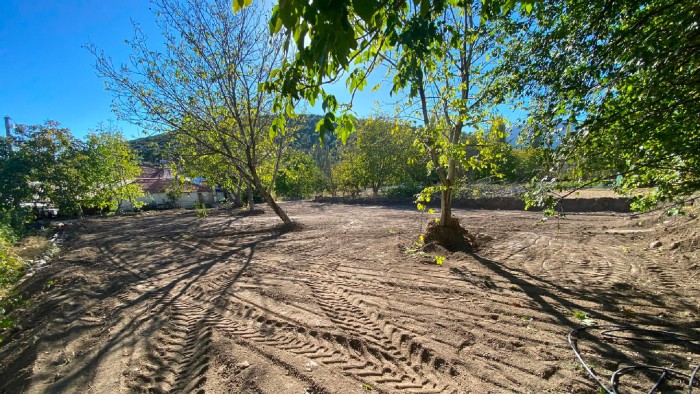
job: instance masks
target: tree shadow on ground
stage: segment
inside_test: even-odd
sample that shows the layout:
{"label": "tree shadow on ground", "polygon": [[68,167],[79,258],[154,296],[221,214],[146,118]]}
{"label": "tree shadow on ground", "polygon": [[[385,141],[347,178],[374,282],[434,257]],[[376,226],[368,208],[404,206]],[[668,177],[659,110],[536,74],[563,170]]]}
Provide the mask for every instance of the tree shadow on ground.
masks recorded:
{"label": "tree shadow on ground", "polygon": [[[35,375],[32,379],[39,382],[54,380],[46,389],[53,392],[67,390],[89,380],[110,354],[123,351],[131,339],[140,337],[140,333],[151,332],[167,318],[163,316],[204,276],[224,266],[229,274],[219,294],[227,292],[252,265],[256,246],[277,240],[290,229],[280,226],[263,226],[239,232],[228,230],[236,227],[224,222],[225,248],[208,246],[210,241],[216,238],[213,230],[203,231],[199,234],[188,231],[186,227],[198,228],[190,215],[177,216],[164,215],[149,218],[149,232],[141,221],[97,221],[97,230],[105,230],[104,236],[94,239],[81,240],[79,234],[71,250],[92,248],[100,250],[95,257],[83,259],[69,255],[54,263],[54,268],[31,279],[37,283],[58,277],[64,282],[59,291],[52,294],[27,314],[27,329],[15,332],[16,340],[0,349],[0,356],[9,362],[0,364],[0,392],[21,392],[29,386],[31,374],[30,367],[37,360],[38,344],[65,344],[65,349],[74,340],[83,338],[96,330],[109,332],[107,341],[96,339],[85,347],[98,346],[75,356],[65,374],[50,376]],[[111,300],[119,300],[117,307],[105,309]],[[46,327],[49,322],[60,328],[51,333]],[[124,245],[150,245],[154,248],[142,247],[130,249]],[[134,309],[146,310],[141,314],[134,314]],[[104,312],[104,319],[92,318]],[[229,222],[235,222],[239,217],[232,217]],[[161,253],[165,248],[170,253]],[[27,337],[36,339],[27,342]]]}
{"label": "tree shadow on ground", "polygon": [[[619,313],[603,313],[616,311],[621,302],[630,303],[636,300],[662,307],[667,305],[655,294],[640,292],[634,295],[618,288],[603,290],[597,287],[571,289],[533,275],[521,269],[513,268],[470,251],[469,255],[498,278],[519,289],[546,314],[552,317],[563,327],[570,331],[581,326],[581,322],[576,322],[571,313],[566,314],[563,310],[552,304],[551,300],[570,311],[582,311],[593,320],[619,326],[632,326],[629,318]],[[607,366],[639,363],[641,359],[650,364],[660,366],[673,367],[673,361],[667,356],[674,356],[673,342],[649,341],[630,343],[614,341],[598,336],[582,333],[582,340],[585,336],[587,348],[592,351],[597,359],[609,361]],[[697,335],[697,321],[683,325],[670,326],[667,320],[662,317],[652,316],[635,316],[634,325],[650,327],[685,335],[700,341]],[[688,311],[695,311],[697,306],[684,301],[678,296],[670,294],[675,301],[673,307]],[[467,274],[456,267],[450,271],[465,281],[471,282]],[[603,304],[605,310],[601,312],[587,307],[584,303]],[[643,372],[652,384],[659,378],[659,373]],[[700,345],[689,343],[684,347],[696,353],[700,352]],[[621,346],[634,346],[634,352],[621,351]],[[492,283],[492,290],[495,285],[488,275],[487,282]],[[573,349],[570,357],[575,360]],[[604,377],[603,381],[607,382],[610,377]]]}

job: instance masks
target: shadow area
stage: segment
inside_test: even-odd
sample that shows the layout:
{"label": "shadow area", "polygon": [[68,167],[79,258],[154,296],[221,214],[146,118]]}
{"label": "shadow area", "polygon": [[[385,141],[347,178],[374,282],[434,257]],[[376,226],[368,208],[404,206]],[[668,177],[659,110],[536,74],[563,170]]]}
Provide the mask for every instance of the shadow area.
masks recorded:
{"label": "shadow area", "polygon": [[[281,237],[291,229],[283,226],[261,223],[237,229],[241,217],[216,217],[209,221],[198,220],[193,214],[177,215],[156,215],[142,219],[96,220],[75,231],[71,245],[51,267],[28,281],[26,292],[34,291],[53,277],[56,281],[53,290],[39,294],[23,318],[22,326],[10,334],[6,345],[0,349],[0,393],[24,392],[30,387],[49,392],[80,391],[89,389],[91,381],[107,368],[121,368],[108,364],[130,355],[137,345],[144,350],[150,364],[164,371],[184,366],[160,356],[163,343],[177,342],[181,333],[161,334],[156,344],[151,336],[168,326],[189,325],[184,332],[189,336],[201,329],[208,311],[187,311],[184,315],[197,315],[192,322],[172,322],[175,315],[182,315],[182,306],[195,300],[200,305],[215,305],[220,297],[231,290],[253,265],[256,248],[263,244],[281,242]],[[184,360],[183,344],[173,343]],[[136,385],[128,390],[137,390],[143,382],[133,379]],[[177,383],[184,389],[184,382]]]}
{"label": "shadow area", "polygon": [[[698,307],[685,301],[679,296],[671,294],[670,298],[675,300],[674,305],[667,305],[655,294],[639,291],[631,293],[627,287],[602,288],[598,286],[583,286],[573,289],[544,278],[533,275],[520,268],[514,268],[483,256],[476,252],[466,253],[487,270],[488,274],[475,279],[475,274],[465,269],[452,268],[450,273],[471,284],[484,283],[489,290],[503,291],[496,283],[504,283],[508,289],[522,292],[541,312],[553,319],[553,324],[561,328],[562,342],[566,342],[566,333],[577,330],[581,352],[588,363],[596,366],[596,375],[604,382],[609,382],[612,374],[621,366],[641,364],[669,368],[687,364],[685,357],[689,353],[700,354],[700,336],[697,331],[698,321],[693,321],[673,325],[663,316],[638,315],[633,318],[620,313],[622,303],[644,303],[658,307],[676,308],[692,312]],[[685,341],[648,339],[643,336],[617,337],[595,335],[594,330],[580,330],[588,323],[574,317],[573,311],[581,311],[592,322],[615,326],[633,327],[648,327],[673,333],[681,338],[690,339]],[[640,369],[628,374],[620,384],[620,389],[626,392],[640,390],[647,392],[659,379],[661,373],[656,370],[644,370]],[[670,376],[659,385],[658,390],[674,390],[687,389],[687,381]],[[570,354],[572,362],[577,362],[573,348]],[[587,378],[586,382],[594,388],[595,380]],[[651,331],[633,329],[629,332],[643,333]],[[591,304],[602,306],[602,308],[591,308]],[[689,370],[684,372],[688,375],[693,371]]]}

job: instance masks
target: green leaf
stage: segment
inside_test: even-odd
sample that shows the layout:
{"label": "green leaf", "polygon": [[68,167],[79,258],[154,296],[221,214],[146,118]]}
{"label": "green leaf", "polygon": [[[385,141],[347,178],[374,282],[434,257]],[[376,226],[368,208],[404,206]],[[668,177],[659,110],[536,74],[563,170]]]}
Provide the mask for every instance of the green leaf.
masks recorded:
{"label": "green leaf", "polygon": [[[271,33],[274,34],[278,33],[281,29],[283,25],[282,20],[279,15],[279,6],[275,5],[272,10],[269,25]],[[235,3],[236,0],[234,0]],[[272,74],[271,77],[273,76]]]}
{"label": "green leaf", "polygon": [[233,12],[236,13],[240,11],[242,9],[252,4],[252,0],[233,0],[232,4]]}
{"label": "green leaf", "polygon": [[355,12],[359,17],[367,23],[371,23],[372,16],[378,11],[379,2],[375,0],[353,0],[352,4]]}

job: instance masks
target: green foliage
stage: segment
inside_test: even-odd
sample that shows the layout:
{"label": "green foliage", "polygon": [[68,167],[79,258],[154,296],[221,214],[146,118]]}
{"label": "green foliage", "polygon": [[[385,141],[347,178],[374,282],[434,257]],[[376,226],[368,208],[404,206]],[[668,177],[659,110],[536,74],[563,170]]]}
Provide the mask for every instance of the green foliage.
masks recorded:
{"label": "green foliage", "polygon": [[142,194],[139,187],[130,183],[140,172],[135,156],[119,132],[91,134],[86,142],[75,139],[70,131],[51,120],[42,125],[20,126],[13,130],[12,149],[6,139],[0,140],[0,193],[0,227],[3,233],[11,232],[15,238],[23,235],[26,223],[34,218],[33,208],[39,210],[46,207],[57,208],[61,215],[82,215],[82,207],[116,208],[121,200],[134,200]]}
{"label": "green foliage", "polygon": [[581,311],[575,311],[574,310],[573,315],[575,318],[580,320],[583,321],[587,319],[588,319],[588,317],[586,313]]}
{"label": "green foliage", "polygon": [[171,148],[174,139],[174,135],[171,133],[162,133],[128,141],[131,148],[137,155],[140,161],[144,163],[159,164],[163,161],[171,161],[175,160],[172,154],[173,152]]}
{"label": "green foliage", "polygon": [[364,172],[366,168],[361,156],[351,146],[341,150],[338,162],[332,166],[331,171],[334,187],[338,190],[344,193],[348,193],[354,195],[358,194],[365,186],[365,176]]}
{"label": "green foliage", "polygon": [[69,129],[61,128],[59,123],[54,121],[47,121],[44,125],[20,126],[14,132],[14,142],[17,155],[28,157],[29,169],[27,174],[30,197],[22,202],[28,202],[49,203],[65,215],[77,214],[81,213],[81,200],[89,191],[89,186],[85,181],[85,172],[89,168],[84,150],[84,145],[73,137]]}
{"label": "green foliage", "polygon": [[695,1],[637,0],[577,2],[552,0],[538,3],[530,21],[524,24],[506,55],[503,67],[516,72],[509,86],[530,100],[533,114],[530,125],[531,136],[554,147],[551,156],[555,172],[570,167],[572,179],[582,179],[582,183],[619,178],[616,189],[622,193],[636,195],[632,208],[640,210],[650,209],[660,201],[680,203],[700,188],[700,101],[698,97],[700,65],[700,36],[696,33],[700,10]]}
{"label": "green foliage", "polygon": [[88,135],[86,152],[88,164],[85,168],[85,179],[89,184],[90,192],[83,203],[87,207],[105,208],[120,211],[124,201],[129,201],[134,208],[138,208],[144,204],[139,198],[146,195],[139,185],[132,182],[142,173],[135,153],[126,141],[121,133],[113,131],[103,131]]}
{"label": "green foliage", "polygon": [[0,294],[9,285],[13,284],[21,275],[25,265],[23,261],[12,252],[10,243],[5,240],[0,238]]}
{"label": "green foliage", "polygon": [[114,95],[115,107],[120,115],[134,123],[156,132],[171,132],[177,141],[177,157],[184,170],[212,168],[196,176],[204,175],[213,184],[220,181],[232,188],[253,188],[286,224],[292,222],[270,195],[274,175],[292,130],[287,130],[287,117],[283,114],[293,112],[293,102],[282,99],[273,102],[270,94],[259,88],[268,81],[281,60],[281,38],[269,37],[266,32],[262,7],[244,7],[251,2],[246,0],[235,2],[236,14],[231,14],[231,1],[215,0],[210,2],[159,0],[151,5],[162,33],[162,47],[156,51],[137,25],[133,40],[129,41],[132,52],[131,63],[119,66],[92,45],[87,48],[95,56],[98,74],[106,79],[107,87]]}
{"label": "green foliage", "polygon": [[[445,10],[460,5],[473,15],[473,8],[478,7],[483,9],[481,20],[486,16],[500,15],[515,6],[515,1],[492,0],[484,3],[478,2],[465,6],[454,1],[420,2],[407,2],[398,0],[380,1],[355,1],[351,0],[310,2],[302,0],[279,1],[273,8],[269,26],[273,33],[283,32],[285,36],[284,49],[291,57],[273,75],[274,79],[266,84],[267,89],[281,92],[280,97],[307,100],[313,105],[318,99],[322,99],[325,116],[319,124],[320,133],[337,132],[344,141],[353,130],[352,117],[347,108],[336,118],[335,111],[340,108],[335,97],[326,93],[322,88],[324,83],[338,79],[345,73],[349,73],[346,82],[350,91],[362,90],[367,84],[367,76],[393,51],[402,52],[398,60],[392,63],[397,72],[394,81],[394,90],[398,91],[410,84],[411,97],[418,95],[418,87],[413,83],[423,78],[425,69],[418,64],[444,54],[441,43],[445,43],[453,48],[459,46],[464,36],[458,29],[453,29],[446,17],[451,14]],[[239,0],[233,0],[233,10],[239,10],[242,5]],[[524,1],[522,6],[531,11],[533,1]],[[454,35],[447,37],[442,34],[448,30]]]}
{"label": "green foliage", "polygon": [[206,204],[202,203],[195,203],[194,206],[196,210],[198,219],[199,218],[204,218],[208,217],[208,212]]}
{"label": "green foliage", "polygon": [[370,118],[361,122],[353,138],[349,141],[348,145],[341,148],[339,161],[332,168],[333,178],[337,187],[344,192],[354,193],[366,187],[371,187],[376,196],[380,188],[386,185],[403,185],[407,188],[414,189],[410,185],[428,182],[428,178],[425,169],[425,161],[420,159],[420,150],[414,145],[415,137],[414,130],[406,124],[381,118]]}
{"label": "green foliage", "polygon": [[280,196],[291,198],[305,198],[320,192],[327,188],[327,180],[325,176],[318,167],[313,159],[309,154],[295,150],[289,150],[282,159],[281,168],[275,182],[275,192]]}
{"label": "green foliage", "polygon": [[12,242],[3,237],[3,233],[0,233],[0,302],[0,329],[11,328],[14,323],[12,319],[6,315],[12,308],[12,298],[5,299],[8,291],[13,284],[17,282],[23,274],[25,267],[25,262],[12,251]]}
{"label": "green foliage", "polygon": [[31,157],[24,151],[20,149],[11,149],[10,141],[5,138],[0,138],[0,238],[7,240],[23,234],[25,224],[30,217],[29,209],[20,205],[32,199],[34,194],[34,187],[30,184],[31,172],[33,167]]}
{"label": "green foliage", "polygon": [[[499,77],[493,70],[491,59],[496,59],[508,43],[508,33],[513,29],[511,20],[501,16],[515,6],[516,1],[460,2],[453,1],[419,2],[390,1],[386,2],[361,2],[346,0],[332,3],[291,0],[277,3],[269,24],[273,32],[285,32],[285,50],[291,55],[273,74],[273,80],[265,84],[266,88],[280,93],[279,97],[308,100],[312,104],[322,98],[325,115],[316,128],[320,133],[335,132],[344,142],[353,130],[351,106],[340,105],[335,97],[323,91],[323,84],[334,81],[347,73],[347,86],[351,93],[366,88],[368,75],[382,64],[393,77],[392,93],[406,93],[408,98],[403,109],[421,121],[421,128],[416,130],[419,143],[430,160],[429,170],[439,177],[444,204],[442,212],[444,225],[451,221],[450,198],[456,178],[458,164],[465,158],[463,132],[473,132],[490,122],[492,109],[505,99],[499,91],[492,88]],[[356,160],[346,160],[342,167],[343,180],[348,186],[362,182],[367,175],[357,172]],[[483,146],[480,150],[480,158],[468,161],[470,165],[484,165],[487,161],[500,158],[493,149]],[[524,11],[532,11],[532,2],[522,2]]]}
{"label": "green foliage", "polygon": [[166,196],[167,196],[168,200],[174,203],[180,198],[185,191],[186,184],[183,178],[176,175],[170,182],[164,191]]}

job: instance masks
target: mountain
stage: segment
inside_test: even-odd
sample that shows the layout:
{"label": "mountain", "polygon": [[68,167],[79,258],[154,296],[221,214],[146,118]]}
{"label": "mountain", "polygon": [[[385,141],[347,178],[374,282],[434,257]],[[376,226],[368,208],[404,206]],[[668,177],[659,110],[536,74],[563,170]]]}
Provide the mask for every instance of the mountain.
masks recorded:
{"label": "mountain", "polygon": [[[168,133],[164,133],[135,139],[129,141],[131,148],[135,150],[139,156],[142,162],[155,164],[167,159],[168,146],[173,139],[172,135]],[[315,130],[317,122],[322,119],[322,115],[301,115],[293,121],[287,128],[299,128],[294,135],[293,147],[308,153],[312,151],[314,146],[319,144],[319,135]],[[337,142],[335,135],[326,135],[323,143],[333,147]]]}
{"label": "mountain", "polygon": [[164,152],[167,152],[167,148],[173,138],[171,134],[167,133],[162,133],[128,141],[130,146],[138,155],[143,163],[157,164],[162,160],[166,159]]}

